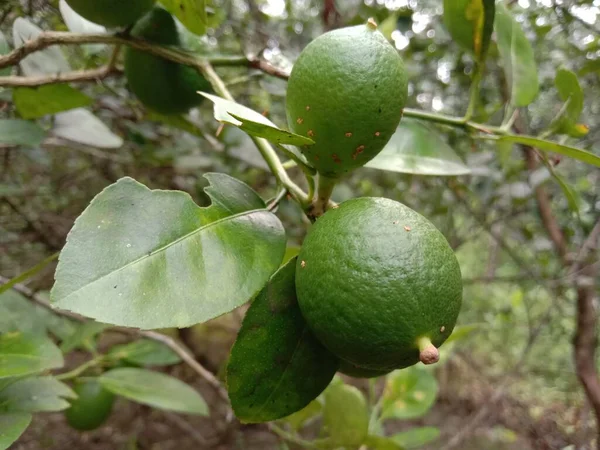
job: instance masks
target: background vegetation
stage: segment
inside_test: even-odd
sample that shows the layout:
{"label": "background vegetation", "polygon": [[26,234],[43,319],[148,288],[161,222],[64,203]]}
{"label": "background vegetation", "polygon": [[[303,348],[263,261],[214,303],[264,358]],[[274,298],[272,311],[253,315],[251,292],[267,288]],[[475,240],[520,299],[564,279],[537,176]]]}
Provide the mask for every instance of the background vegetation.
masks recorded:
{"label": "background vegetation", "polygon": [[[473,137],[468,128],[429,119],[428,123],[471,170],[469,175],[442,177],[391,172],[368,168],[359,169],[337,186],[333,197],[337,202],[356,196],[384,196],[403,202],[432,220],[447,237],[459,256],[465,285],[464,304],[460,319],[462,339],[457,339],[433,374],[434,406],[415,413],[399,413],[381,425],[389,435],[418,426],[438,427],[440,436],[426,448],[585,449],[598,445],[596,415],[600,413],[600,401],[594,356],[599,264],[600,170],[576,160],[548,152],[550,167],[541,161],[535,148]],[[5,282],[60,251],[74,220],[98,192],[125,175],[152,187],[185,190],[201,205],[207,205],[205,172],[225,172],[248,183],[267,200],[277,194],[275,180],[249,138],[235,127],[220,127],[208,101],[191,113],[188,121],[157,116],[145,110],[128,91],[117,62],[91,79],[73,84],[90,99],[84,106],[107,127],[90,124],[90,117],[44,116],[34,128],[24,130],[25,141],[10,142],[4,119],[27,119],[14,94],[16,70],[0,69],[0,274]],[[410,75],[409,108],[457,117],[464,116],[475,66],[471,55],[453,41],[442,21],[442,2],[434,0],[356,1],[213,0],[208,8],[208,32],[202,38],[186,33],[186,45],[199,54],[243,56],[235,66],[215,66],[237,101],[267,114],[276,124],[285,125],[285,82],[280,75],[287,73],[304,45],[324,31],[375,17],[405,59]],[[495,43],[491,45],[473,122],[498,126],[508,117],[516,134],[544,135],[600,154],[598,119],[600,111],[600,2],[596,0],[521,0],[506,3],[533,48],[533,60],[516,62],[537,71],[539,90],[534,101],[514,110],[504,105],[512,94],[505,64]],[[215,390],[170,352],[164,370],[198,388],[214,412],[206,418],[179,416],[122,401],[106,426],[84,435],[67,428],[61,413],[36,415],[33,424],[14,446],[19,449],[110,448],[275,448],[291,438],[280,439],[265,427],[231,424]],[[100,327],[84,328],[32,306],[31,299],[42,301],[53,282],[53,261],[0,297],[0,332],[18,323],[20,329],[48,329],[62,340],[68,368],[76,368],[94,354],[124,341],[124,334]],[[206,368],[219,375],[243,314],[238,311],[194,328],[167,332],[183,341]],[[28,27],[14,25],[24,18],[44,30],[68,30],[55,0],[7,1],[0,6],[0,54],[17,45],[15,27],[26,36]],[[59,71],[96,69],[109,61],[112,47],[100,43],[44,49],[45,62]],[[574,119],[581,136],[576,139],[556,127],[576,98],[563,95],[556,79],[561,67],[575,73],[583,92],[581,116]],[[283,199],[277,213],[286,226],[289,247],[299,246],[309,224],[297,204]],[[20,66],[21,75],[42,77],[44,58]],[[376,399],[386,380],[375,383],[352,382]],[[298,168],[289,171],[298,183],[304,183]],[[309,423],[303,434],[314,438],[314,426]],[[290,424],[281,424],[280,434],[291,433]]]}

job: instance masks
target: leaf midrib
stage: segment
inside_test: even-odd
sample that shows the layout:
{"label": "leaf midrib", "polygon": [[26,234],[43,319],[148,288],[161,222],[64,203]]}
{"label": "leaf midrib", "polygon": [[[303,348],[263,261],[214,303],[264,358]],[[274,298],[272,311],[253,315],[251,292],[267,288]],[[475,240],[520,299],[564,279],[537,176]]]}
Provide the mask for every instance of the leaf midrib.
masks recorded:
{"label": "leaf midrib", "polygon": [[63,301],[76,294],[80,291],[114,274],[124,270],[144,260],[162,252],[184,240],[196,234],[221,223],[258,212],[267,212],[268,210],[260,208],[262,209],[254,209],[222,218],[208,224],[202,226],[149,253],[138,258],[115,270],[113,270],[99,277],[71,292],[67,295],[55,301],[58,302]]}

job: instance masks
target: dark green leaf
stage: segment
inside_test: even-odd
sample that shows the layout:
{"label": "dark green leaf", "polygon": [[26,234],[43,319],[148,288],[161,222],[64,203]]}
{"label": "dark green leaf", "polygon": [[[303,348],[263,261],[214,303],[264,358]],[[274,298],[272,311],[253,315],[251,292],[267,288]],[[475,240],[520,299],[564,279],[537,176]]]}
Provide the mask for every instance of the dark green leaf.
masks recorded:
{"label": "dark green leaf", "polygon": [[364,442],[368,435],[369,415],[366,401],[363,395],[356,387],[344,384],[342,381],[331,385],[325,392],[325,404],[323,412],[323,422],[328,432],[333,448],[345,447],[347,449],[358,449]]}
{"label": "dark green leaf", "polygon": [[512,16],[501,1],[496,7],[495,26],[498,49],[503,61],[503,65],[511,95],[511,104],[518,107],[528,106],[537,96],[539,89],[539,84],[537,68],[532,47],[521,26]]}
{"label": "dark green leaf", "polygon": [[202,396],[194,389],[178,379],[168,375],[143,369],[131,368],[121,368],[107,371],[97,379],[105,389],[113,393],[137,402],[161,409],[204,416],[208,415],[208,408]]}
{"label": "dark green leaf", "polygon": [[59,368],[63,366],[63,356],[59,349],[55,346],[53,342],[44,336],[34,335],[27,335],[21,332],[12,332],[0,334],[0,378],[20,376],[36,373],[46,370]]}
{"label": "dark green leaf", "polygon": [[480,329],[482,325],[480,324],[470,324],[464,325],[455,326],[452,333],[445,342],[445,345],[455,341],[460,341],[464,340],[472,335],[472,334]]}
{"label": "dark green leaf", "polygon": [[15,145],[38,146],[44,139],[46,133],[34,122],[16,119],[0,119],[0,144]]}
{"label": "dark green leaf", "polygon": [[13,99],[16,109],[23,119],[34,119],[48,115],[92,104],[93,100],[88,96],[66,84],[53,84],[32,88],[24,87],[13,90]]}
{"label": "dark green leaf", "polygon": [[397,442],[387,437],[375,435],[369,435],[365,441],[366,446],[371,450],[405,450],[404,447]]}
{"label": "dark green leaf", "polygon": [[295,275],[296,257],[278,271],[255,299],[247,313],[230,357],[227,370],[227,384],[232,406],[237,417],[243,422],[266,422],[287,416],[305,407],[325,389],[333,377],[338,367],[337,359],[324,348],[309,331],[298,307],[295,290]]}
{"label": "dark green leaf", "polygon": [[91,321],[89,321],[80,326],[79,328],[61,343],[60,348],[63,353],[67,353],[77,348],[85,348],[89,346],[93,346],[93,340],[95,336],[105,330],[109,325],[102,323]]}
{"label": "dark green leaf", "polygon": [[397,130],[383,150],[372,160],[366,164],[366,167],[395,172],[423,175],[452,176],[469,174],[470,170],[453,150],[438,133],[422,122],[414,119],[405,118],[401,122]]}
{"label": "dark green leaf", "polygon": [[61,411],[67,409],[70,405],[66,399],[72,399],[78,396],[65,384],[50,376],[44,377],[29,378],[17,380],[0,389],[0,412],[42,412]]}
{"label": "dark green leaf", "polygon": [[12,413],[8,414],[0,414],[0,450],[7,450],[20,436],[27,428],[31,422],[32,418],[32,414],[22,413]]}
{"label": "dark green leaf", "polygon": [[95,198],[76,222],[60,256],[51,297],[57,307],[71,310],[106,323],[143,328],[183,327],[206,321],[230,311],[248,301],[264,286],[270,276],[279,266],[285,251],[285,232],[278,218],[265,209],[265,204],[252,189],[240,181],[223,174],[206,174],[211,185],[205,190],[213,201],[209,208],[199,208],[187,193],[175,191],[153,191],[130,178],[125,178],[108,187]]}
{"label": "dark green leaf", "polygon": [[530,136],[520,135],[507,135],[496,138],[500,142],[511,142],[531,146],[540,150],[558,153],[563,155],[595,166],[600,167],[600,157],[592,153],[582,149],[561,144],[554,142],[541,139]]}
{"label": "dark green leaf", "polygon": [[314,144],[314,141],[309,138],[279,128],[271,121],[259,113],[247,107],[231,101],[206,93],[200,93],[205,97],[214,103],[214,117],[218,121],[238,127],[252,136],[261,137],[278,144],[286,144],[298,146]]}
{"label": "dark green leaf", "polygon": [[146,339],[142,339],[126,344],[112,347],[108,353],[109,356],[118,359],[122,359],[133,364],[144,366],[157,366],[177,364],[181,361],[180,357],[169,348],[162,343]]}
{"label": "dark green leaf", "polygon": [[407,431],[395,434],[390,438],[408,450],[418,448],[428,444],[438,439],[440,435],[440,430],[435,427],[422,427],[418,428],[413,428]]}
{"label": "dark green leaf", "polygon": [[454,40],[461,46],[475,55],[477,61],[484,61],[492,37],[495,12],[495,0],[444,0],[444,22]]}
{"label": "dark green leaf", "polygon": [[51,132],[57,136],[74,142],[94,147],[107,149],[118,148],[123,145],[123,140],[112,132],[102,121],[89,111],[85,109],[79,108],[56,114],[54,121],[54,127]]}
{"label": "dark green leaf", "polygon": [[206,31],[207,23],[206,4],[206,0],[159,0],[169,12],[177,17],[188,30],[197,35],[204,35]]}
{"label": "dark green leaf", "polygon": [[395,371],[388,375],[386,382],[386,387],[383,395],[382,418],[411,419],[420,417],[426,414],[428,410],[432,407],[435,401],[438,389],[437,381],[430,371],[420,366],[413,366],[406,369]]}

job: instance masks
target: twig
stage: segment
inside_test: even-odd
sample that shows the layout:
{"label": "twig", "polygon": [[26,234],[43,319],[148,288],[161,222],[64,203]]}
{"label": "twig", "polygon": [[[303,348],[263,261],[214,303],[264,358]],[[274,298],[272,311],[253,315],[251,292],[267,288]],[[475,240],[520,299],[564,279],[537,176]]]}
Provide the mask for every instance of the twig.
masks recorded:
{"label": "twig", "polygon": [[[200,376],[208,382],[225,402],[229,404],[228,394],[221,384],[211,372],[206,369],[194,359],[190,350],[183,344],[168,336],[152,331],[147,331],[123,327],[115,327],[108,329],[125,334],[137,337],[144,337],[163,344],[167,346],[173,351],[189,366]],[[86,322],[87,319],[77,314],[67,311],[54,308],[50,303],[35,292],[26,286],[21,284],[16,284],[12,288],[32,301],[36,304],[57,314],[79,322]],[[0,282],[4,283],[8,281],[7,278],[0,276]]]}
{"label": "twig", "polygon": [[11,279],[4,283],[0,285],[0,294],[10,289],[17,284],[22,282],[32,277],[36,274],[42,270],[49,264],[58,258],[60,252],[56,252],[35,265],[29,269],[23,272]]}
{"label": "twig", "polygon": [[98,81],[122,73],[122,70],[116,67],[111,67],[106,66],[95,69],[77,71],[37,76],[8,76],[0,77],[0,86],[5,87],[37,87],[50,84],[60,83],[77,82]]}
{"label": "twig", "polygon": [[195,428],[186,420],[182,417],[176,414],[166,411],[162,411],[164,417],[183,431],[187,433],[202,447],[199,448],[207,448],[209,445],[209,441]]}

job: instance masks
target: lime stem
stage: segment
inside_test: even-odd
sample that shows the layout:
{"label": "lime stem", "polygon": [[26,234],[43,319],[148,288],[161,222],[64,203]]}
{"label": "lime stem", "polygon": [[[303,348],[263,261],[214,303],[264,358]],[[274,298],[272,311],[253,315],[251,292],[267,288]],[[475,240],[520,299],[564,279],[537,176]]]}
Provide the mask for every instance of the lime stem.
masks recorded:
{"label": "lime stem", "polygon": [[338,180],[337,178],[329,178],[319,173],[317,183],[317,195],[315,200],[313,201],[308,214],[312,219],[316,219],[325,213],[329,204],[330,198],[334,188]]}
{"label": "lime stem", "polygon": [[439,357],[440,357],[438,349],[432,344],[431,340],[427,337],[420,337],[417,342],[420,353],[419,358],[422,363],[426,365],[433,364],[439,361]]}

